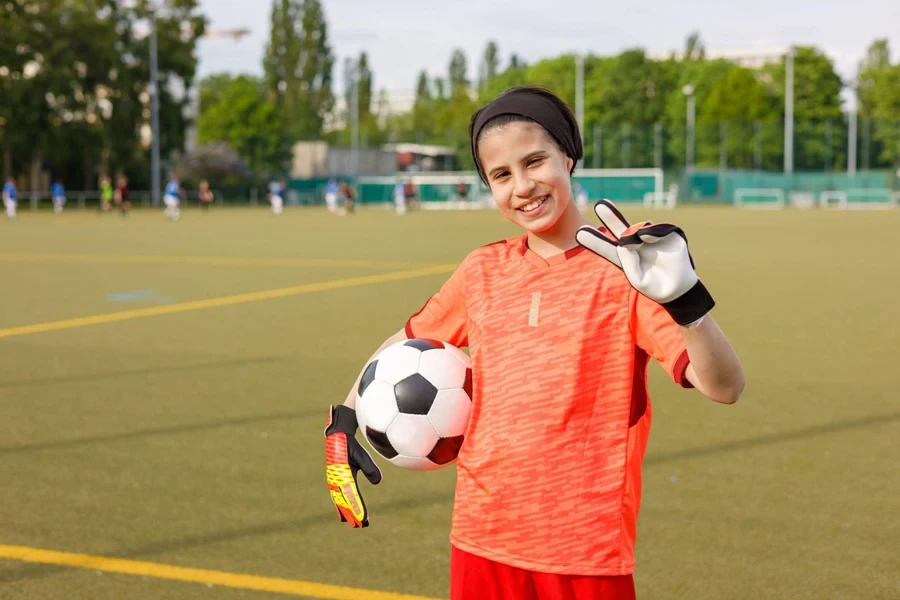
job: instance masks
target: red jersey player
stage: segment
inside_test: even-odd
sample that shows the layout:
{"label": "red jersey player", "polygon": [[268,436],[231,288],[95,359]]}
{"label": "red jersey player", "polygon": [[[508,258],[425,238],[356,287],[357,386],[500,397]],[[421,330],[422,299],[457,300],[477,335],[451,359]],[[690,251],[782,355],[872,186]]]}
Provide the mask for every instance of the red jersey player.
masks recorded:
{"label": "red jersey player", "polygon": [[[630,225],[612,204],[603,200],[594,208],[606,228],[598,230],[585,222],[572,196],[571,175],[583,152],[578,126],[569,108],[551,92],[535,88],[512,88],[475,113],[470,127],[474,162],[502,214],[525,231],[523,235],[489,244],[472,252],[436,294],[375,352],[405,338],[436,338],[470,349],[473,366],[473,410],[457,465],[457,484],[451,531],[451,599],[634,599],[634,546],[641,487],[641,465],[652,420],[646,373],[650,357],[661,364],[676,384],[695,388],[714,401],[731,405],[740,395],[745,381],[738,357],[710,314],[713,298],[696,276],[683,231],[671,224]],[[340,518],[359,528],[368,525],[368,514],[355,481],[360,469],[373,484],[381,481],[380,471],[356,439],[355,392],[351,391],[344,405],[331,408],[326,431],[327,480]]]}

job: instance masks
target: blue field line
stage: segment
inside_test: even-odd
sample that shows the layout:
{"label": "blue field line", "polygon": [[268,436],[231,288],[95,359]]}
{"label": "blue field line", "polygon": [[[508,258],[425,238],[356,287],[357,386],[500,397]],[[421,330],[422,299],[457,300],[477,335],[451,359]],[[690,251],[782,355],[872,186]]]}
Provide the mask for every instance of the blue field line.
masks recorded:
{"label": "blue field line", "polygon": [[109,294],[106,299],[112,302],[131,302],[135,301],[150,302],[160,304],[167,304],[176,302],[176,298],[169,296],[161,296],[159,290],[155,289],[147,289],[145,290],[137,290],[133,291]]}

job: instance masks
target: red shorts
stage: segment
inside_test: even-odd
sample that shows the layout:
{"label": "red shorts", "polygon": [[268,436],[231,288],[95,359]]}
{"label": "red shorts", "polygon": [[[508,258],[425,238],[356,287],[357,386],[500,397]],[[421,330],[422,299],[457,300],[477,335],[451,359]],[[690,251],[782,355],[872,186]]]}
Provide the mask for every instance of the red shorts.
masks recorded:
{"label": "red shorts", "polygon": [[632,575],[614,576],[583,576],[550,574],[530,571],[506,565],[473,555],[452,546],[450,565],[450,600],[635,600],[635,589]]}

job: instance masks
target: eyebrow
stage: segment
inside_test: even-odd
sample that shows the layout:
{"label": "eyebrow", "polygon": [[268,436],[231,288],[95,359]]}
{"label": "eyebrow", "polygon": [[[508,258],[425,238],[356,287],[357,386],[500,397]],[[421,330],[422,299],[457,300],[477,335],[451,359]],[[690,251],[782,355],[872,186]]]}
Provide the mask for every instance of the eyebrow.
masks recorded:
{"label": "eyebrow", "polygon": [[[531,159],[536,157],[540,155],[546,154],[546,150],[537,150],[530,153],[523,158],[520,162],[527,163]],[[495,172],[502,170],[509,170],[504,164],[493,169],[488,173],[488,177],[492,177]]]}

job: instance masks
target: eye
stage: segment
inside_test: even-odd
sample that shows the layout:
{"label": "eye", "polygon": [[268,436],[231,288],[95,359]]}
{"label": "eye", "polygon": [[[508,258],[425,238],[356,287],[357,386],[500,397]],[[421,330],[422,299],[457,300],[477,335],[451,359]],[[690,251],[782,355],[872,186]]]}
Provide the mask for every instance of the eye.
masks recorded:
{"label": "eye", "polygon": [[500,172],[495,173],[494,178],[495,181],[502,179],[508,176],[509,174],[508,172],[504,171],[498,171]]}
{"label": "eye", "polygon": [[543,161],[543,157],[536,157],[529,159],[529,160],[527,164],[529,166],[533,166]]}

